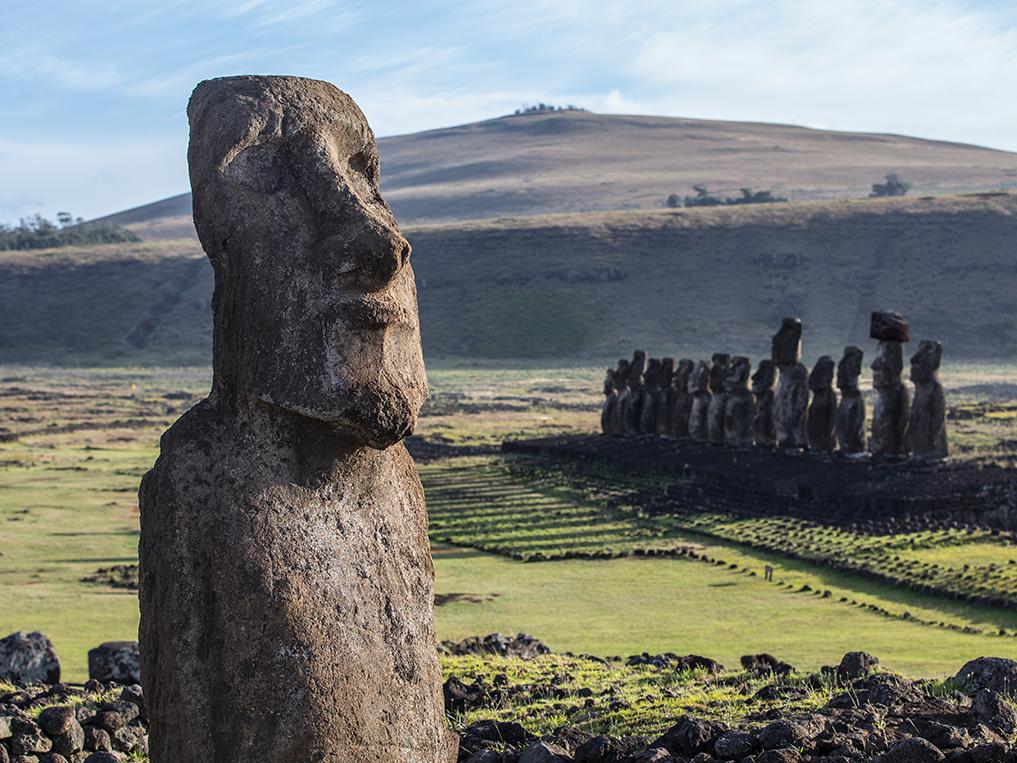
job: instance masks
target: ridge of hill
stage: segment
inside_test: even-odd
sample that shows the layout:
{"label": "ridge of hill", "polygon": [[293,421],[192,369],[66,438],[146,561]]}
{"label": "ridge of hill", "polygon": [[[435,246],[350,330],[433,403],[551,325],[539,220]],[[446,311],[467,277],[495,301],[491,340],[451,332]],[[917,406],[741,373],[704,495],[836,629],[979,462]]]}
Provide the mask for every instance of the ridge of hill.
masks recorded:
{"label": "ridge of hill", "polygon": [[[600,212],[408,226],[403,230],[413,245],[425,352],[431,361],[469,359],[613,362],[639,345],[654,354],[705,356],[719,350],[756,357],[768,354],[770,337],[784,314],[800,315],[805,324],[805,356],[810,362],[822,353],[837,356],[848,342],[870,349],[866,325],[870,310],[889,306],[910,316],[913,337],[942,339],[947,359],[1011,359],[1017,356],[1017,193],[988,193],[946,197],[804,202],[737,207]],[[0,254],[0,363],[207,364],[210,358],[212,272],[196,241],[192,239]]]}
{"label": "ridge of hill", "polygon": [[[776,124],[576,112],[513,115],[459,126],[379,139],[383,191],[401,223],[414,225],[442,221],[661,207],[669,194],[691,195],[693,185],[703,185],[722,195],[737,195],[740,188],[767,189],[793,200],[867,197],[873,184],[894,171],[913,184],[913,194],[946,194],[1017,188],[1017,154],[969,145],[886,134],[842,132]],[[126,226],[150,241],[192,236],[189,194],[183,194],[101,219]]]}

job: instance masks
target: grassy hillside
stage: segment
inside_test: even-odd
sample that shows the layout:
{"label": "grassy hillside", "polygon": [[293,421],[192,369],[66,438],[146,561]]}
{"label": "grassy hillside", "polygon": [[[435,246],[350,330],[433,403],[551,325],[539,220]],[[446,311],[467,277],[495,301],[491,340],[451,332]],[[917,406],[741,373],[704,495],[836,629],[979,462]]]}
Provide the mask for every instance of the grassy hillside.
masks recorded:
{"label": "grassy hillside", "polygon": [[[864,197],[886,173],[897,172],[914,185],[912,195],[941,194],[1017,188],[1017,154],[972,146],[893,135],[837,132],[783,125],[571,112],[514,116],[380,140],[383,190],[401,222],[411,224],[497,217],[660,207],[669,194],[692,195],[692,185],[703,184],[725,196],[738,194],[739,188],[770,189],[793,200]],[[192,234],[189,193],[108,217],[150,239],[170,239]]]}
{"label": "grassy hillside", "polygon": [[[405,227],[414,249],[425,350],[431,362],[448,359],[518,359],[611,361],[640,344],[653,353],[705,355],[720,350],[761,356],[782,315],[799,314],[806,323],[805,355],[837,354],[847,341],[868,348],[867,321],[870,310],[888,305],[909,315],[916,338],[940,338],[948,359],[1013,358],[1017,352],[1017,194],[983,194],[951,197],[799,203],[730,208],[589,213]],[[0,362],[203,364],[209,362],[211,270],[193,239],[0,255]]]}

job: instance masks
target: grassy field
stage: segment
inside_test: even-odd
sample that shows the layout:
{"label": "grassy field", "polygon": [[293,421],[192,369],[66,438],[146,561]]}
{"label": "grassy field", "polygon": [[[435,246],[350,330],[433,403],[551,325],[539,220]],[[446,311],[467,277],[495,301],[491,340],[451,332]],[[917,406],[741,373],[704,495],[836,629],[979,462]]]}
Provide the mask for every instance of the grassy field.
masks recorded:
{"label": "grassy field", "polygon": [[[648,650],[701,653],[733,666],[741,654],[769,651],[805,670],[836,662],[846,650],[863,649],[878,654],[889,666],[914,675],[941,676],[954,672],[964,660],[984,653],[1017,658],[1017,638],[999,633],[1017,631],[1017,614],[916,594],[719,537],[716,528],[658,527],[637,516],[605,513],[603,484],[490,482],[485,468],[512,474],[496,455],[480,455],[420,464],[431,509],[438,592],[475,594],[438,607],[439,636],[453,639],[497,630],[532,632],[555,649],[623,656]],[[86,650],[105,640],[133,638],[137,621],[136,595],[80,581],[100,567],[136,561],[138,479],[155,459],[159,433],[207,388],[207,369],[62,371],[7,367],[0,370],[0,419],[9,439],[0,446],[0,632],[40,629],[54,638],[68,679],[84,679]],[[491,446],[505,437],[589,430],[596,421],[598,370],[522,368],[446,369],[432,372],[433,395],[419,430],[432,443]],[[1006,459],[998,444],[1015,436],[1013,418],[997,415],[1008,406],[1004,394],[989,400],[1013,370],[1000,367],[959,369],[949,380],[956,409],[975,412],[951,418],[951,433],[965,458]],[[1016,552],[994,539],[975,535],[965,545],[903,543],[900,558],[939,566],[1006,567]],[[685,546],[701,557],[577,559],[529,563],[468,547],[479,546],[554,556],[553,550],[584,545],[588,550]],[[773,584],[761,578],[764,563],[777,568]]]}

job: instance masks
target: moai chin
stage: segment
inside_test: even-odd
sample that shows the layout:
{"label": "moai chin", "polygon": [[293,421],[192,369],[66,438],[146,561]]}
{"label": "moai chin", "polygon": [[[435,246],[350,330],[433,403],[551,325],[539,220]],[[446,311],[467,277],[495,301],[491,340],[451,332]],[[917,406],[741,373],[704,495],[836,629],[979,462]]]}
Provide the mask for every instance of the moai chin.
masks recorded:
{"label": "moai chin", "polygon": [[627,384],[630,362],[626,359],[620,359],[614,373],[614,383],[617,390],[617,399],[610,413],[609,424],[609,431],[612,436],[621,436],[625,434],[625,413],[629,392]]}
{"label": "moai chin", "polygon": [[423,493],[412,461],[401,441],[411,432],[427,392],[409,247],[379,191],[379,168],[374,135],[352,98],[328,83],[300,78],[246,76],[202,81],[188,105],[190,136],[188,156],[196,231],[215,273],[212,392],[162,435],[160,457],[140,484],[140,653],[153,763],[343,760],[454,761],[457,746],[447,732],[433,621],[433,574]]}
{"label": "moai chin", "polygon": [[692,439],[701,442],[709,442],[708,412],[711,396],[709,389],[711,366],[709,362],[701,360],[697,362],[689,376],[688,390],[692,398],[689,420],[689,434]]}
{"label": "moai chin", "polygon": [[776,367],[771,359],[762,359],[759,364],[756,373],[752,375],[753,413],[753,437],[756,445],[774,447],[777,442],[777,437],[775,423],[775,397],[774,386],[776,378]]}
{"label": "moai chin", "polygon": [[726,400],[724,415],[725,440],[727,444],[742,447],[751,446],[754,440],[753,431],[753,395],[748,386],[752,363],[748,357],[736,356],[731,361],[724,381]]}
{"label": "moai chin", "polygon": [[641,413],[644,400],[644,391],[643,380],[647,367],[647,357],[644,351],[636,350],[629,364],[626,382],[627,393],[624,399],[623,420],[624,424],[623,431],[624,436],[634,436],[640,434]]}
{"label": "moai chin", "polygon": [[939,341],[922,340],[917,351],[911,358],[910,378],[915,385],[915,393],[910,413],[907,435],[912,457],[921,460],[942,460],[948,457],[948,445],[945,425],[946,417],[945,394],[937,376],[942,356],[942,345]]}
{"label": "moai chin", "polygon": [[837,409],[836,432],[840,454],[851,456],[865,453],[865,425],[866,411],[864,398],[859,388],[859,380],[862,370],[863,350],[854,346],[847,346],[837,368],[837,386],[841,393],[841,398]]}
{"label": "moai chin", "polygon": [[835,364],[832,358],[824,355],[818,359],[809,377],[808,383],[812,394],[807,416],[807,433],[810,450],[828,453],[833,452],[835,445],[835,433],[837,406],[837,395],[833,388]]}
{"label": "moai chin", "polygon": [[780,371],[775,396],[775,426],[778,445],[783,448],[801,449],[807,445],[806,426],[806,414],[809,400],[808,371],[800,361],[801,349],[802,323],[798,318],[783,318],[780,330],[774,335],[772,345],[772,360]]}
{"label": "moai chin", "polygon": [[724,421],[727,398],[725,383],[731,360],[731,356],[723,353],[717,353],[712,356],[709,384],[711,395],[708,410],[708,431],[709,441],[714,444],[724,444],[725,438]]}
{"label": "moai chin", "polygon": [[671,416],[673,404],[673,393],[672,382],[675,371],[675,363],[674,358],[666,357],[661,360],[658,382],[658,395],[656,407],[656,435],[666,437],[671,437]]}
{"label": "moai chin", "polygon": [[643,434],[656,434],[656,422],[660,397],[660,380],[662,365],[660,359],[650,358],[644,377],[643,401],[640,413],[639,432]]}
{"label": "moai chin", "polygon": [[903,342],[909,338],[908,324],[899,314],[886,311],[879,311],[872,314],[870,336],[879,340],[876,356],[871,366],[873,373],[873,386],[876,394],[872,417],[869,450],[873,455],[892,458],[906,455],[908,451],[906,436],[910,405],[909,392],[900,379],[903,368]]}
{"label": "moai chin", "polygon": [[672,435],[680,440],[689,438],[689,423],[693,399],[689,386],[690,378],[695,367],[694,361],[687,359],[682,359],[678,361],[671,385],[671,414],[670,423]]}

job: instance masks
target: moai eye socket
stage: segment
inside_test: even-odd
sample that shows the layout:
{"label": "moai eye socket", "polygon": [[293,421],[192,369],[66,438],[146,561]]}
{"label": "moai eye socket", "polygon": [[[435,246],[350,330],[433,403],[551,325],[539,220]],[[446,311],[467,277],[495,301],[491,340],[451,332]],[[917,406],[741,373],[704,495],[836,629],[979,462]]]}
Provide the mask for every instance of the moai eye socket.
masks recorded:
{"label": "moai eye socket", "polygon": [[226,166],[225,175],[229,179],[240,183],[257,192],[266,194],[273,193],[279,189],[282,172],[278,148],[273,143],[262,143],[245,148]]}

